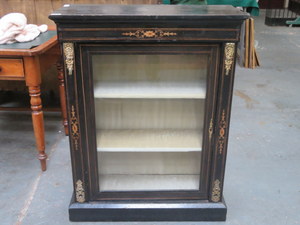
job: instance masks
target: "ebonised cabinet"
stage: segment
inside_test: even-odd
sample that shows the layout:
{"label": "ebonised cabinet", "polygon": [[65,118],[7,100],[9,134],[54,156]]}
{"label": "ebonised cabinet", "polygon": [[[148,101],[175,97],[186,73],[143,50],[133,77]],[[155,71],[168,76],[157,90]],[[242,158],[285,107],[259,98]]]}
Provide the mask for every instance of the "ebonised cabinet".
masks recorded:
{"label": "ebonised cabinet", "polygon": [[74,187],[74,194],[69,209],[70,221],[135,221],[139,220],[170,221],[225,220],[227,211],[222,194],[227,147],[230,111],[235,63],[236,45],[239,40],[240,28],[243,21],[248,15],[230,6],[176,6],[154,5],[66,5],[49,16],[57,25],[64,60],[71,153]]}

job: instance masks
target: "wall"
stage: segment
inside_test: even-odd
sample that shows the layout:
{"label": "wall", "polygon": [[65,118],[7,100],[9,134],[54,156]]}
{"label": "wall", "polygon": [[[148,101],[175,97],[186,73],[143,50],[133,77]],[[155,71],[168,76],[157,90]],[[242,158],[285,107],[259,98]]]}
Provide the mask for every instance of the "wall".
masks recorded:
{"label": "wall", "polygon": [[28,23],[38,24],[42,24],[55,25],[52,21],[48,19],[48,15],[53,11],[59,8],[65,4],[157,4],[161,0],[0,0],[0,16],[4,15],[11,12],[20,12],[25,14],[28,20]]}

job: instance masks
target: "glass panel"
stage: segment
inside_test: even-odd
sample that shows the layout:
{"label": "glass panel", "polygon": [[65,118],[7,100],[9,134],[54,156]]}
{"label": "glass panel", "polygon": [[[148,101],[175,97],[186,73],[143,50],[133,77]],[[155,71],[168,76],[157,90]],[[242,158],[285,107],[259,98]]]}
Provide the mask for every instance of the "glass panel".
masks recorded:
{"label": "glass panel", "polygon": [[204,105],[206,94],[206,80],[208,59],[207,55],[94,55],[92,59],[94,82],[95,110],[96,119],[99,183],[100,191],[141,191],[176,190],[199,190],[204,112]]}

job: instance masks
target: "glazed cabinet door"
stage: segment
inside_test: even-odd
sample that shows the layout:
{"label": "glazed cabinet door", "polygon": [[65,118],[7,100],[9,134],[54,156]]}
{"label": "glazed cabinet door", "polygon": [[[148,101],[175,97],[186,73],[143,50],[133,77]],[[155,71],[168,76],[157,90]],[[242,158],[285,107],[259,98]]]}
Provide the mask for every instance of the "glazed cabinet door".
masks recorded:
{"label": "glazed cabinet door", "polygon": [[78,49],[80,66],[76,75],[79,82],[79,94],[82,98],[86,135],[86,148],[83,153],[86,162],[85,169],[88,177],[89,195],[90,200],[153,199],[208,199],[209,177],[211,172],[213,123],[215,118],[219,49],[219,45],[215,44],[104,44],[79,44]]}

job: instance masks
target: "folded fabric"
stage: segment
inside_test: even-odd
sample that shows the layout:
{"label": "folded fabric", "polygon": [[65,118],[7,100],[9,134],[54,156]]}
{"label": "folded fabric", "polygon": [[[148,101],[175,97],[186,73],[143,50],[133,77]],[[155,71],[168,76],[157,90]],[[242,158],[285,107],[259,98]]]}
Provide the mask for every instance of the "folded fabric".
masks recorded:
{"label": "folded fabric", "polygon": [[25,15],[21,13],[11,13],[4,16],[0,19],[0,44],[8,44],[16,42],[16,41],[21,42],[25,42],[33,40],[42,32],[46,32],[48,28],[47,25],[43,25],[39,26],[32,24],[27,24],[27,19]]}
{"label": "folded fabric", "polygon": [[43,25],[39,26],[32,24],[27,24],[23,30],[22,30],[20,34],[18,34],[15,38],[16,41],[21,42],[25,42],[30,41],[36,38],[42,32],[48,31],[47,30],[47,25]]}

